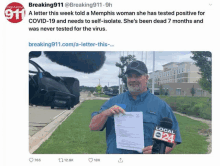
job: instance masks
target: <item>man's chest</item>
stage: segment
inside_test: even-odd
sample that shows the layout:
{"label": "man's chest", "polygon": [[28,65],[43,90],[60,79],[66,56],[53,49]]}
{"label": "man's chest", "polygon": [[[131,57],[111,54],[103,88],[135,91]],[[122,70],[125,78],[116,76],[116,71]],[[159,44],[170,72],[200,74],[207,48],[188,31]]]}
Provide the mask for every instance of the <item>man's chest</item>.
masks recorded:
{"label": "man's chest", "polygon": [[159,120],[159,113],[161,108],[157,105],[152,103],[139,101],[128,101],[126,100],[124,101],[119,102],[115,105],[118,105],[123,108],[126,112],[142,112],[143,114],[143,121],[146,122],[151,122],[157,124]]}

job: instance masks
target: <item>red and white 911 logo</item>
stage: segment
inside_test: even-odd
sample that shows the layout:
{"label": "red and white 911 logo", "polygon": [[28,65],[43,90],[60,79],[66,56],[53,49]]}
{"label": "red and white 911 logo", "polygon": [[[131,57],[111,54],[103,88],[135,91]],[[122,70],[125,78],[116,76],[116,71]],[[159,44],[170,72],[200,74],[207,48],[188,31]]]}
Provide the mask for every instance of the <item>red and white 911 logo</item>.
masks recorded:
{"label": "red and white 911 logo", "polygon": [[13,3],[8,4],[6,8],[5,9],[5,16],[9,22],[13,23],[17,23],[22,21],[25,15],[25,10],[22,4],[15,2],[11,2]]}
{"label": "red and white 911 logo", "polygon": [[162,131],[155,130],[153,137],[155,139],[156,139],[167,142],[172,143],[176,142],[175,141],[175,139],[176,135],[172,133],[169,133]]}

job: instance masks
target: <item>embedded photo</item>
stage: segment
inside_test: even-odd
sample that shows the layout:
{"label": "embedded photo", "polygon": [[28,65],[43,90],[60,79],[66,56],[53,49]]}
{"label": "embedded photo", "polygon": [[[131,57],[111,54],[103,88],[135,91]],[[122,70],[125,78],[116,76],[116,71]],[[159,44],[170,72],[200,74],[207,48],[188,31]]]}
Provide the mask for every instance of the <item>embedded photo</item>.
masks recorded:
{"label": "embedded photo", "polygon": [[31,51],[29,54],[29,152],[32,154],[210,154],[212,141],[212,106],[212,54],[208,51]]}

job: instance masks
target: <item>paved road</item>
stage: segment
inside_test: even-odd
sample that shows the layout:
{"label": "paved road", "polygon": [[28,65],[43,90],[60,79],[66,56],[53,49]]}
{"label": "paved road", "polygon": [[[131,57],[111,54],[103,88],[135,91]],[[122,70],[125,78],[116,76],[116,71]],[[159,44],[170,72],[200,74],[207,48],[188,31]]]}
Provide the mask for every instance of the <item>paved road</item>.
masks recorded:
{"label": "paved road", "polygon": [[[63,109],[59,108],[51,109],[50,107],[36,106],[29,106],[29,135],[32,136],[40,130],[51,122],[56,118],[61,115],[67,111],[67,109]],[[80,100],[81,102],[86,99],[88,98],[88,93],[85,92],[80,94]]]}
{"label": "paved road", "polygon": [[37,132],[40,130],[52,121],[58,116],[67,110],[61,109],[51,109],[50,107],[34,106],[29,106],[29,135],[32,136]]}
{"label": "paved road", "polygon": [[[39,131],[44,127],[46,126],[56,118],[63,114],[67,111],[68,111],[67,109],[63,109],[59,108],[51,109],[50,107],[36,106],[29,106],[29,136],[32,136]],[[85,101],[83,100],[94,99],[99,99],[90,94],[87,93],[89,92],[81,92],[80,95],[80,102]]]}

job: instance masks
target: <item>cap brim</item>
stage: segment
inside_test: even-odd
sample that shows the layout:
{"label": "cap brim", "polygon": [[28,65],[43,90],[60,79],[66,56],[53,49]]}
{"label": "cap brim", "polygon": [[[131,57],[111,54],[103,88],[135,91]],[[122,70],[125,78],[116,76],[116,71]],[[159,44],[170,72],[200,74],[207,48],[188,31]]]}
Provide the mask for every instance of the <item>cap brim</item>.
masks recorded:
{"label": "cap brim", "polygon": [[135,71],[141,74],[141,75],[148,74],[140,70],[136,69],[131,69],[125,72],[125,74],[127,74],[132,71]]}

